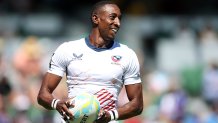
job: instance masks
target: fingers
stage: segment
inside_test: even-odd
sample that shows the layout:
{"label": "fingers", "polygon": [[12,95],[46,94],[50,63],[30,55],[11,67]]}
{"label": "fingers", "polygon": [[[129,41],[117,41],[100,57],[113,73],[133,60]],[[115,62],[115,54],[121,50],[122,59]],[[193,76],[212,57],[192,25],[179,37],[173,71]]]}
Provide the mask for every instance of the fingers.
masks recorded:
{"label": "fingers", "polygon": [[102,116],[103,118],[106,112],[105,111],[101,109],[98,115],[98,119],[102,118]]}
{"label": "fingers", "polygon": [[61,115],[65,118],[64,119],[70,120],[74,119],[73,114],[70,112],[68,108],[64,108],[63,115]]}
{"label": "fingers", "polygon": [[61,117],[66,121],[73,120],[73,119],[68,116],[66,114]]}
{"label": "fingers", "polygon": [[98,115],[98,119],[94,122],[97,123],[108,123],[110,121],[110,117],[108,113],[109,112],[103,111],[105,110],[100,110],[99,114]]}
{"label": "fingers", "polygon": [[58,112],[62,115],[63,119],[67,121],[68,120],[73,120],[74,119],[73,115],[68,108],[68,107],[65,101],[59,101],[57,105],[57,108],[56,108]]}
{"label": "fingers", "polygon": [[71,118],[65,114],[67,113],[63,111],[62,112],[58,112],[62,115],[62,118],[66,121],[67,121]]}
{"label": "fingers", "polygon": [[72,107],[70,108],[73,108],[75,105],[75,100],[71,99],[70,99],[65,102],[65,103],[68,108]]}

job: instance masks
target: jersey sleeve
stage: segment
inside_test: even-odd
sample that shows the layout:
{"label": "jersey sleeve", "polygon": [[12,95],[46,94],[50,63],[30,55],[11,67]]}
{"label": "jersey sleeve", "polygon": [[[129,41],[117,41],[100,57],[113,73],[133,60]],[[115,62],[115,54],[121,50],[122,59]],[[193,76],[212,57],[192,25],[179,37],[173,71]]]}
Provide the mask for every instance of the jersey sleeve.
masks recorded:
{"label": "jersey sleeve", "polygon": [[67,63],[67,54],[66,49],[67,49],[66,45],[67,47],[66,43],[64,43],[60,45],[53,54],[50,60],[49,66],[49,70],[47,72],[60,76],[63,76],[66,71]]}
{"label": "jersey sleeve", "polygon": [[137,83],[141,83],[140,72],[140,67],[138,59],[134,51],[131,50],[131,53],[129,55],[129,62],[127,66],[126,71],[124,73],[124,78],[123,76],[124,81],[124,85],[134,84]]}

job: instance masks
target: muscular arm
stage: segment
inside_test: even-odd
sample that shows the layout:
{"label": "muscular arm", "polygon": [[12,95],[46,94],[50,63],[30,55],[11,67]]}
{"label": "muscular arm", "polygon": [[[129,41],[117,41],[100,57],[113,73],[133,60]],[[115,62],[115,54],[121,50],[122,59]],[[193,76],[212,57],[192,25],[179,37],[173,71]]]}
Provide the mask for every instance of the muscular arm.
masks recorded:
{"label": "muscular arm", "polygon": [[[117,120],[123,120],[139,115],[143,110],[143,103],[142,88],[142,84],[140,83],[136,83],[138,84],[125,85],[127,96],[129,100],[129,102],[122,106],[117,109],[118,113],[119,116]],[[100,118],[94,123],[107,123],[111,120],[111,116],[110,116],[109,112],[101,113],[100,111]]]}
{"label": "muscular arm", "polygon": [[53,99],[52,93],[54,90],[58,85],[62,78],[62,77],[49,73],[46,73],[43,79],[40,90],[39,91],[37,99],[39,104],[43,106],[44,108],[48,109],[52,109],[52,107],[50,106]]}
{"label": "muscular arm", "polygon": [[117,109],[118,111],[119,116],[118,120],[122,120],[133,117],[134,116],[141,114],[141,113],[143,109],[143,103],[142,88],[142,84],[140,83],[136,84],[127,85],[125,86],[128,99],[129,99],[129,102],[123,106]]}

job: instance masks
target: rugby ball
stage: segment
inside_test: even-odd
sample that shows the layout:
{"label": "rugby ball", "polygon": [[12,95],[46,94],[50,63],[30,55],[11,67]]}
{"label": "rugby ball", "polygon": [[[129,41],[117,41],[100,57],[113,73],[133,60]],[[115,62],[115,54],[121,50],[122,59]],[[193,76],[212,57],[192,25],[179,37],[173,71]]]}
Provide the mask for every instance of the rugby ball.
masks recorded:
{"label": "rugby ball", "polygon": [[74,116],[74,120],[69,122],[72,123],[92,123],[97,119],[99,111],[100,111],[100,104],[98,100],[94,95],[86,93],[81,93],[83,94],[80,94],[75,97],[71,100],[72,102],[75,106],[76,107],[70,108],[69,109],[72,113]]}

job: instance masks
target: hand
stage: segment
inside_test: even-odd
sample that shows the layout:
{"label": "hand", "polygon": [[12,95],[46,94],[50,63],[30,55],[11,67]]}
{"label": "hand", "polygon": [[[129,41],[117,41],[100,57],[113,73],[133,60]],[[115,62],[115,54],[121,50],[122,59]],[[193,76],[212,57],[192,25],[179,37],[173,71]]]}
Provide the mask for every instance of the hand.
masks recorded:
{"label": "hand", "polygon": [[110,114],[102,109],[101,109],[98,115],[98,119],[93,123],[106,123],[110,122],[111,116],[110,118]]}
{"label": "hand", "polygon": [[57,104],[56,109],[62,116],[65,121],[72,120],[74,119],[74,117],[72,113],[71,113],[69,109],[70,107],[74,107],[76,105],[71,101],[72,99],[73,98],[65,100],[60,100]]}

